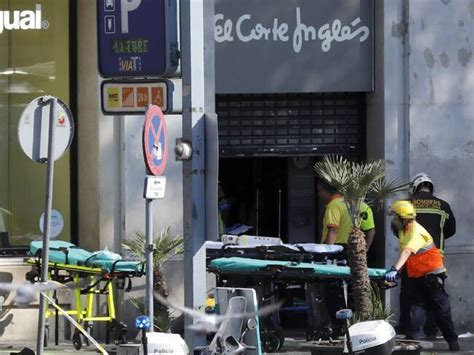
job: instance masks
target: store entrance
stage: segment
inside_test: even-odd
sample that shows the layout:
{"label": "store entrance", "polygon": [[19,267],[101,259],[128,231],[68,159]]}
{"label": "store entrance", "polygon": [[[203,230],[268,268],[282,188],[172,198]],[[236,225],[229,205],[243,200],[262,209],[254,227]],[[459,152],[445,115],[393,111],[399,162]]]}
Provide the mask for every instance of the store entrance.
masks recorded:
{"label": "store entrance", "polygon": [[319,239],[319,224],[321,207],[316,191],[316,179],[313,168],[315,157],[254,157],[252,158],[220,158],[219,181],[227,203],[221,204],[221,215],[228,231],[237,225],[246,225],[251,227],[245,234],[282,238],[283,242],[296,243],[316,243]]}

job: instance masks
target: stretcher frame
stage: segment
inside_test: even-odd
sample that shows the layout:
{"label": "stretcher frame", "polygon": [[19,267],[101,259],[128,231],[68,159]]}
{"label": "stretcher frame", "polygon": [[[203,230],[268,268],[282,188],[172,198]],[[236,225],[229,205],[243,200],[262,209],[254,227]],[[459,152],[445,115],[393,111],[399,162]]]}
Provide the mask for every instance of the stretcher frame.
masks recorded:
{"label": "stretcher frame", "polygon": [[[323,323],[319,318],[327,317],[327,310],[314,302],[317,297],[321,297],[319,286],[322,280],[342,280],[342,286],[347,280],[351,279],[350,268],[346,266],[331,265],[320,263],[301,263],[292,261],[251,259],[240,257],[232,257],[228,258],[218,258],[210,261],[208,265],[208,271],[216,274],[216,285],[228,287],[251,287],[247,285],[239,285],[228,281],[234,276],[241,276],[252,279],[260,302],[259,307],[269,303],[274,303],[278,301],[278,290],[280,286],[286,287],[298,284],[304,287],[306,300],[308,307],[308,328],[305,335],[307,340],[316,340],[323,336],[327,336],[327,330],[323,329]],[[279,313],[275,312],[262,321],[261,328],[261,335],[264,351],[269,352],[277,351],[283,344],[284,338],[282,329],[280,325]],[[377,283],[380,288],[387,288],[391,286],[385,284],[385,269],[377,269],[369,268],[369,278]]]}
{"label": "stretcher frame", "polygon": [[[71,316],[75,316],[78,324],[83,323],[86,330],[90,330],[92,326],[91,322],[107,322],[106,343],[110,343],[110,333],[114,331],[114,342],[118,344],[126,342],[126,337],[127,329],[125,324],[117,320],[116,313],[113,279],[128,279],[129,283],[125,290],[127,293],[131,288],[131,277],[140,277],[145,274],[144,263],[140,263],[141,267],[139,269],[122,271],[117,266],[122,262],[130,263],[129,261],[121,260],[116,260],[112,265],[110,271],[95,267],[67,264],[50,261],[48,271],[49,279],[57,282],[64,283],[72,281],[73,286],[72,289],[75,299],[75,308],[64,311]],[[27,274],[27,279],[32,282],[39,281],[39,277],[41,270],[42,261],[39,255],[36,257],[31,257],[27,259],[27,263],[32,266],[33,270]],[[99,295],[106,295],[107,305],[107,315],[101,316],[95,316],[93,311],[97,308],[94,303],[94,297]],[[74,347],[78,350],[82,347],[82,343],[80,331],[76,328],[72,337]],[[45,314],[47,322],[50,316],[55,316],[57,326],[58,318],[58,310],[49,310],[49,306],[47,303]],[[58,328],[56,325],[55,342],[57,346],[58,343]],[[80,281],[85,278],[88,280],[85,286]],[[85,308],[81,296],[85,294]],[[45,345],[47,345],[48,335],[46,333]],[[53,296],[57,301],[55,289]],[[105,284],[101,288],[101,282]],[[88,339],[85,339],[88,346]]]}

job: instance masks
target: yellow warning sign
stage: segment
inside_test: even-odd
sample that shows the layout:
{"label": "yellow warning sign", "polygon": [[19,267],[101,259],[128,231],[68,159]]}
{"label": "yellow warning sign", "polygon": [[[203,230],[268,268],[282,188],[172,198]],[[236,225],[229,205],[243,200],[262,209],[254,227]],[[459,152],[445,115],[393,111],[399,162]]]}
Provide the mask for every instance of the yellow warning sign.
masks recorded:
{"label": "yellow warning sign", "polygon": [[117,87],[107,87],[107,106],[113,108],[118,108],[120,107],[119,92],[119,88]]}

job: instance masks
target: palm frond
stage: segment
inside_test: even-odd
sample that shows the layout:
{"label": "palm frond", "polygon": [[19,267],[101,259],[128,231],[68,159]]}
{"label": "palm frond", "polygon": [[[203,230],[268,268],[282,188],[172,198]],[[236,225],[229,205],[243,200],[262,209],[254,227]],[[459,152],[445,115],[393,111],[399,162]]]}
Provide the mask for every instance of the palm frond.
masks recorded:
{"label": "palm frond", "polygon": [[[170,228],[168,227],[161,230],[158,236],[154,237],[154,251],[153,255],[154,263],[158,268],[162,266],[173,257],[184,253],[184,239],[179,235],[172,237],[169,235]],[[133,258],[144,261],[145,257],[146,236],[142,232],[137,232],[133,240],[125,240],[122,244],[123,249],[130,254]]]}
{"label": "palm frond", "polygon": [[381,207],[384,200],[385,200],[390,196],[396,193],[408,191],[411,187],[411,182],[403,183],[399,182],[399,180],[395,178],[388,180],[384,178],[378,178],[374,183],[372,187],[372,192],[374,196],[374,200],[379,203],[379,207]]}
{"label": "palm frond", "polygon": [[350,325],[360,322],[364,320],[384,320],[390,322],[390,318],[392,318],[394,314],[391,311],[389,307],[385,306],[381,296],[379,286],[375,283],[371,281],[371,289],[370,296],[372,301],[373,307],[372,311],[368,319],[363,319],[356,311],[353,317],[350,321]]}
{"label": "palm frond", "polygon": [[314,168],[317,175],[323,180],[335,188],[343,196],[354,226],[359,228],[360,224],[360,218],[359,213],[361,204],[365,201],[367,194],[374,188],[375,182],[385,177],[385,164],[383,160],[377,160],[370,162],[360,162],[348,161],[345,157],[331,155],[323,156],[322,161],[315,163]]}

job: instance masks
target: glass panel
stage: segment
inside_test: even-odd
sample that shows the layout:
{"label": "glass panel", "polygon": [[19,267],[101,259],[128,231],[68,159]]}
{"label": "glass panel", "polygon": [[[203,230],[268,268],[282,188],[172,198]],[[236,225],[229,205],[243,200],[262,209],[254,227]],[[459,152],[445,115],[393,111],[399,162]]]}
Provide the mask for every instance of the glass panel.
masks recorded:
{"label": "glass panel", "polygon": [[[8,208],[12,216],[3,215],[4,225],[10,235],[10,244],[15,245],[28,245],[30,241],[41,237],[39,222],[40,216],[44,211],[46,183],[46,165],[33,162],[23,152],[18,142],[17,128],[20,115],[30,101],[42,95],[52,95],[58,97],[68,104],[69,100],[69,1],[45,0],[0,0],[0,28],[0,207]],[[70,240],[70,154],[66,154],[56,161],[54,171],[54,191],[53,208],[61,213],[64,220],[64,230],[56,239]],[[0,218],[0,229],[3,224]],[[18,26],[14,23],[19,20]]]}

